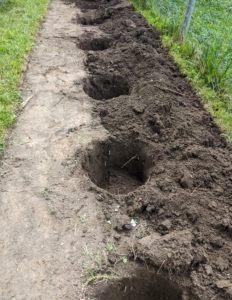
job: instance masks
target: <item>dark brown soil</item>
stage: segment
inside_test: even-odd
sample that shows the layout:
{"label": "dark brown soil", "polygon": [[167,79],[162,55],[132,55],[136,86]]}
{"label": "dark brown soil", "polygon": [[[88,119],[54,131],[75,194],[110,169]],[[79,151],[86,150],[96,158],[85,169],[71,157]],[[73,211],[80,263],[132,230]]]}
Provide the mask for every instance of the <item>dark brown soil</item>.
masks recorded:
{"label": "dark brown soil", "polygon": [[87,94],[94,99],[99,100],[105,100],[117,97],[121,95],[128,95],[130,90],[129,86],[127,82],[126,78],[121,77],[119,74],[115,75],[116,74],[101,74],[103,75],[99,75],[91,77],[85,80],[83,88],[86,93]]}
{"label": "dark brown soil", "polygon": [[148,156],[148,150],[138,142],[128,140],[128,143],[119,143],[116,141],[107,141],[103,143],[102,142],[95,145],[88,154],[82,165],[87,171],[92,181],[98,186],[105,189],[114,194],[125,194],[136,189],[146,182],[149,178],[151,169],[153,165],[152,158]]}
{"label": "dark brown soil", "polygon": [[[183,294],[175,290],[165,289],[166,284],[156,285],[143,277],[132,279],[123,279],[102,291],[98,299],[215,299],[232,299],[232,284],[231,280],[232,268],[232,205],[232,185],[231,146],[226,143],[222,132],[205,109],[199,98],[163,48],[159,39],[160,33],[149,26],[142,16],[135,12],[131,4],[119,1],[108,2],[77,1],[76,6],[87,9],[84,15],[78,16],[77,21],[85,25],[98,26],[102,32],[110,37],[110,43],[103,42],[101,47],[97,46],[99,42],[92,37],[88,46],[85,41],[80,44],[81,49],[95,50],[87,52],[86,67],[90,75],[83,83],[83,89],[92,99],[95,106],[94,115],[101,118],[102,123],[109,133],[109,140],[102,143],[98,142],[89,149],[83,158],[83,167],[91,181],[91,188],[101,202],[105,219],[111,221],[111,230],[106,232],[106,236],[116,236],[115,245],[130,257],[144,262],[154,269],[159,270],[162,277],[180,287]],[[136,217],[138,229],[133,229],[127,221]],[[141,230],[144,220],[147,224],[145,232]],[[115,204],[120,207],[117,213],[114,208]],[[129,286],[130,294],[125,287]]]}
{"label": "dark brown soil", "polygon": [[141,271],[137,276],[138,277],[133,276],[132,278],[124,278],[114,284],[110,284],[110,285],[98,291],[98,298],[96,299],[103,300],[107,299],[114,300],[120,300],[124,299],[131,300],[165,300],[169,299],[176,300],[182,300],[182,294],[181,290],[176,287],[170,285],[168,281],[155,275],[154,273]]}
{"label": "dark brown soil", "polygon": [[83,50],[88,50],[99,51],[104,50],[110,47],[112,40],[108,37],[107,36],[97,37],[96,38],[92,36],[92,34],[87,35],[87,34],[82,38],[84,39],[80,39],[78,43],[78,47]]}

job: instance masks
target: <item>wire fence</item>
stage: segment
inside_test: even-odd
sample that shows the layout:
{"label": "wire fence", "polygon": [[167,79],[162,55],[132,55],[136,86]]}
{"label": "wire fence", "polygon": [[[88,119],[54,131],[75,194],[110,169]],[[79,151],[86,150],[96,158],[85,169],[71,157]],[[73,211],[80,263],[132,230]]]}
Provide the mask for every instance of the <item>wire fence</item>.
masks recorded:
{"label": "wire fence", "polygon": [[[205,78],[206,82],[215,90],[222,90],[229,89],[232,93],[232,6],[232,1],[230,0],[219,1],[215,0],[196,0],[195,6],[186,40],[187,49],[185,53],[187,58],[188,58],[196,64]],[[163,34],[171,36],[177,41],[180,35],[188,1],[189,0],[138,0],[138,5],[144,9],[153,11],[159,24],[162,24],[162,29]]]}

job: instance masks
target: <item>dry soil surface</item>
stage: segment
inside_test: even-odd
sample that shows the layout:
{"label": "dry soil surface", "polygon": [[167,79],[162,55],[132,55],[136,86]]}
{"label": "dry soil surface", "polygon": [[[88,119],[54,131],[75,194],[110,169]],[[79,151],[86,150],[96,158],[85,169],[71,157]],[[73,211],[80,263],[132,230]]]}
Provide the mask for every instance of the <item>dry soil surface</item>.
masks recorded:
{"label": "dry soil surface", "polygon": [[223,133],[204,108],[199,98],[163,48],[159,40],[160,33],[149,26],[142,16],[136,13],[129,2],[118,0],[104,1],[92,1],[82,0],[66,3],[54,0],[51,5],[32,54],[22,88],[23,100],[17,122],[9,137],[9,145],[1,166],[0,239],[0,299],[29,299],[170,300],[213,300],[232,299],[232,205],[232,157],[231,146],[226,143]]}

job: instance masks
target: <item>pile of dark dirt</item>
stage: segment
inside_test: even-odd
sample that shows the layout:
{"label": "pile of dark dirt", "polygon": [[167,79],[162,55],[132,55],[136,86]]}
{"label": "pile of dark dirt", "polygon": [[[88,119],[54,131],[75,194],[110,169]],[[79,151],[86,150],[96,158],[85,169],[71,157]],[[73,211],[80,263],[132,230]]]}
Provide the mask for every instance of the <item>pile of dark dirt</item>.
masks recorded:
{"label": "pile of dark dirt", "polygon": [[[227,144],[220,129],[203,106],[199,98],[163,48],[159,39],[160,33],[149,26],[142,16],[134,12],[132,5],[123,1],[101,2],[77,1],[76,6],[90,9],[77,19],[83,24],[99,26],[103,33],[110,37],[110,43],[102,47],[81,47],[87,50],[95,50],[87,52],[86,67],[90,75],[83,83],[83,89],[93,100],[95,116],[100,117],[105,128],[109,131],[110,139],[102,144],[97,142],[89,148],[83,160],[83,167],[92,181],[91,188],[102,203],[102,209],[106,219],[111,221],[111,231],[106,231],[106,235],[114,237],[116,246],[129,256],[159,269],[162,276],[181,286],[182,296],[177,292],[166,293],[166,289],[159,290],[158,296],[154,296],[152,289],[146,285],[142,279],[138,285],[136,279],[131,279],[130,287],[135,286],[130,294],[123,294],[126,284],[124,279],[102,294],[98,299],[232,299],[232,239],[232,183],[231,146]],[[130,219],[137,217],[137,227],[130,226]],[[152,291],[141,296],[138,291],[143,288]],[[147,224],[144,232],[142,228],[143,220]],[[117,290],[118,296],[112,296]],[[116,212],[115,205],[119,208]]]}

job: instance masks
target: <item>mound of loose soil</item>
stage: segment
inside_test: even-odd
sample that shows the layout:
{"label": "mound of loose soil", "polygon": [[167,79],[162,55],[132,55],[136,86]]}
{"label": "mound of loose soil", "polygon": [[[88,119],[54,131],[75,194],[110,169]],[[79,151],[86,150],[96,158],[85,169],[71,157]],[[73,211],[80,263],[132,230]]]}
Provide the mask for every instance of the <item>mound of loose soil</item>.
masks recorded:
{"label": "mound of loose soil", "polygon": [[[232,177],[231,155],[230,146],[225,143],[222,132],[204,108],[199,98],[163,48],[159,39],[160,33],[149,26],[142,16],[134,12],[132,5],[123,1],[103,2],[77,1],[76,6],[90,9],[76,19],[84,25],[97,26],[107,38],[97,39],[84,34],[81,48],[87,51],[86,67],[90,75],[83,83],[83,89],[92,99],[95,106],[94,115],[101,118],[102,123],[109,133],[109,139],[104,142],[97,142],[90,147],[83,160],[83,166],[92,182],[92,188],[102,203],[102,207],[106,220],[110,220],[112,230],[106,234],[116,237],[115,243],[117,248],[130,254],[132,258],[142,261],[157,268],[165,280],[171,279],[182,291],[181,295],[168,288],[166,283],[157,293],[155,281],[151,281],[150,275],[133,277],[129,283],[125,283],[125,279],[112,285],[99,295],[100,299],[232,299],[232,258],[231,251],[232,223],[231,219]],[[137,225],[133,231],[129,221],[136,217]],[[142,223],[146,221],[146,228],[144,232]]]}

